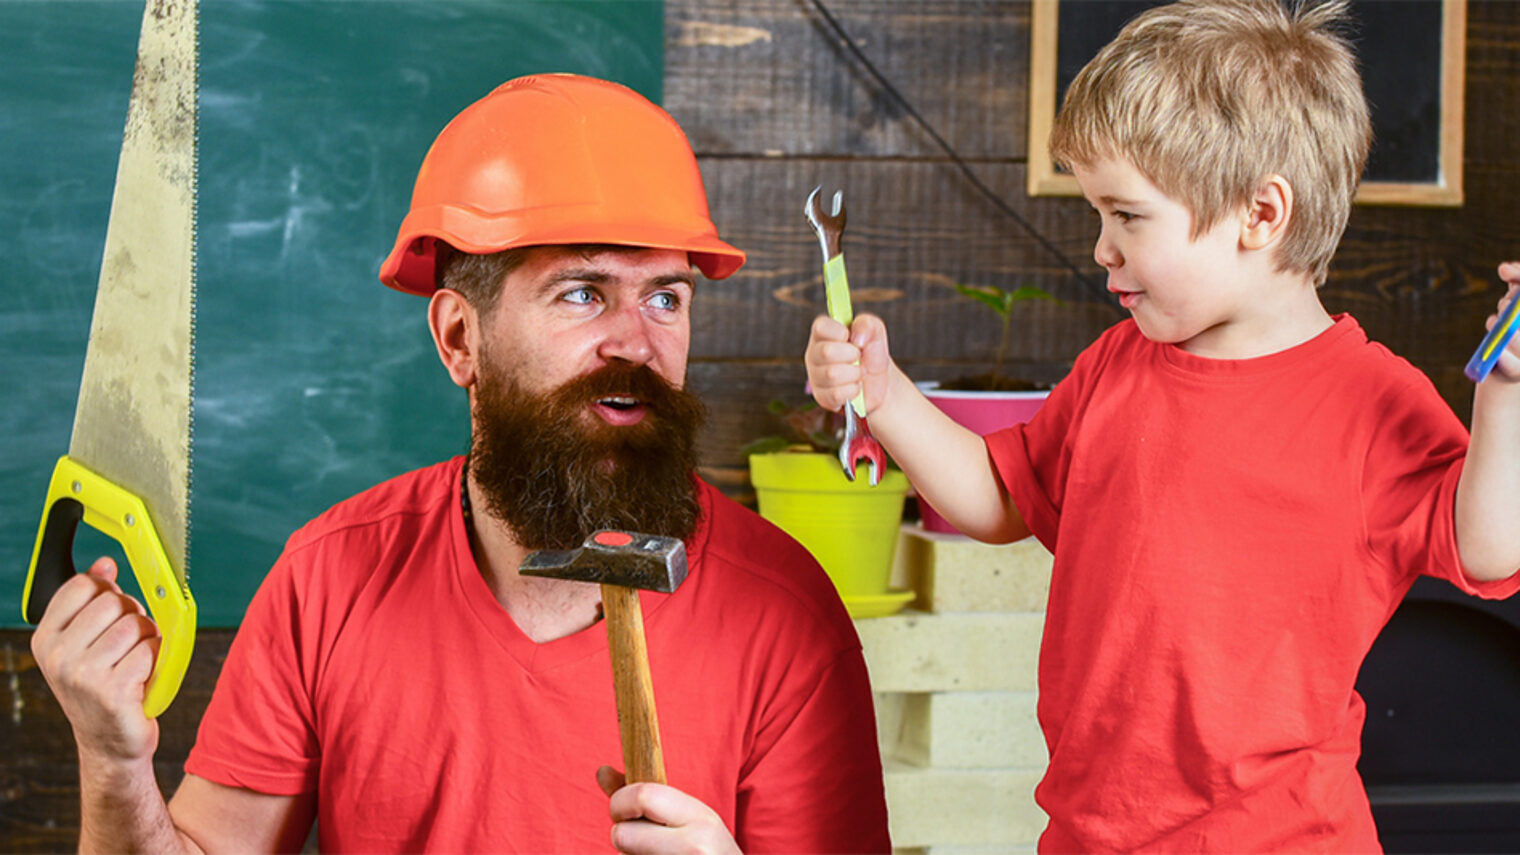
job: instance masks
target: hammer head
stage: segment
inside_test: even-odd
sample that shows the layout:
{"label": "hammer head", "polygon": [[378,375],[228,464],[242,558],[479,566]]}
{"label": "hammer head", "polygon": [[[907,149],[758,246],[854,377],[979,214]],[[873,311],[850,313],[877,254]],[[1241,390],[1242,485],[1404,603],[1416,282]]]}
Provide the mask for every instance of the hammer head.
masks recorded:
{"label": "hammer head", "polygon": [[527,554],[518,571],[524,575],[598,583],[670,593],[674,592],[686,578],[688,568],[684,544],[680,539],[612,530],[600,530],[587,537],[581,548],[570,550],[541,550]]}

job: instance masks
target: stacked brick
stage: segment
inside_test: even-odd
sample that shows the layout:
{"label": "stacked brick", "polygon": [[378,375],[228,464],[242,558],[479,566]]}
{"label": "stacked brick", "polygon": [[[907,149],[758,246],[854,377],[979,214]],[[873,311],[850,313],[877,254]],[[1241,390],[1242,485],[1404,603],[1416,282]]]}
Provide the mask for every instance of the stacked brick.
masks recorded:
{"label": "stacked brick", "polygon": [[1037,657],[1051,570],[1051,555],[1033,539],[1002,546],[984,545],[962,536],[937,534],[909,524],[901,532],[893,580],[916,590],[916,599],[899,615],[857,621],[876,700],[892,836],[897,852],[930,855],[984,855],[1032,852],[1046,818],[1033,799],[1033,790],[1048,760],[1035,715]]}

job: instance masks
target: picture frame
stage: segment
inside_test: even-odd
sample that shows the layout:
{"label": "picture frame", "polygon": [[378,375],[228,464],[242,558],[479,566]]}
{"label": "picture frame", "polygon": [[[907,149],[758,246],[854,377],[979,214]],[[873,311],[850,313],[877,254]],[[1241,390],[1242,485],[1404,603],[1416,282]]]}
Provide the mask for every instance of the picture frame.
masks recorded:
{"label": "picture frame", "polygon": [[[1352,16],[1357,21],[1358,58],[1373,114],[1374,132],[1373,150],[1356,199],[1359,204],[1456,207],[1463,203],[1463,127],[1464,113],[1466,0],[1404,0],[1394,3],[1366,0],[1352,3]],[[1047,141],[1065,84],[1136,13],[1160,1],[1031,0],[1031,29],[1027,191],[1030,196],[1080,196],[1075,179],[1051,163]]]}

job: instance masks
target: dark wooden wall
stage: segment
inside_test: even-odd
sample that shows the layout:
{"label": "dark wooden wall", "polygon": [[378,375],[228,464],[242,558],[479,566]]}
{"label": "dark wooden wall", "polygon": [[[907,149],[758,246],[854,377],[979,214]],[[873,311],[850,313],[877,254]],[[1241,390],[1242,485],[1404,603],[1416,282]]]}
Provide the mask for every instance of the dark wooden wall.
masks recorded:
{"label": "dark wooden wall", "polygon": [[[1027,2],[859,0],[826,4],[868,57],[993,189],[1091,279],[1085,283],[980,194],[843,48],[808,0],[669,0],[666,105],[687,130],[700,157],[716,221],[728,239],[751,253],[749,264],[733,279],[704,288],[698,303],[690,381],[713,405],[703,451],[709,477],[737,496],[746,496],[745,465],[736,450],[749,438],[772,431],[762,405],[774,396],[801,398],[803,350],[810,320],[823,309],[819,252],[800,212],[808,191],[818,183],[845,188],[849,219],[844,243],[857,308],[885,316],[895,356],[915,379],[943,379],[991,361],[998,331],[989,312],[956,296],[949,283],[1044,286],[1064,302],[1023,304],[1010,356],[1035,379],[1054,380],[1101,330],[1121,318],[1090,255],[1097,224],[1082,199],[1028,198],[1025,193],[1029,7]],[[1470,415],[1471,385],[1461,373],[1502,290],[1493,270],[1498,261],[1520,253],[1520,3],[1473,0],[1469,6],[1465,140],[1467,204],[1456,209],[1357,207],[1322,297],[1332,312],[1351,311],[1371,334],[1427,372],[1464,422]]]}
{"label": "dark wooden wall", "polygon": [[[711,418],[701,446],[705,473],[732,495],[748,496],[741,444],[773,429],[763,406],[774,397],[802,400],[801,354],[811,320],[822,308],[819,251],[800,211],[807,193],[818,183],[845,188],[849,220],[845,243],[857,309],[881,313],[889,324],[895,355],[915,379],[937,379],[986,368],[998,333],[990,314],[955,295],[949,284],[1041,285],[1063,299],[1024,305],[1011,353],[1016,366],[1037,379],[1058,380],[1079,351],[1122,315],[1105,295],[1090,255],[1096,224],[1082,200],[1025,197],[1029,3],[986,0],[836,0],[828,6],[872,61],[998,194],[1089,276],[1086,283],[981,195],[842,48],[808,0],[667,0],[666,106],[685,127],[700,157],[716,220],[727,239],[751,253],[748,266],[730,281],[704,286],[697,304],[690,382],[710,402]],[[1323,296],[1330,310],[1354,312],[1371,334],[1425,370],[1464,421],[1470,414],[1471,386],[1460,373],[1501,291],[1492,268],[1520,252],[1520,2],[1470,0],[1467,46],[1466,205],[1456,209],[1357,208]],[[27,632],[0,632],[0,667],[7,683],[0,743],[0,852],[63,851],[77,839],[77,797],[72,736],[29,656]],[[203,632],[182,696],[165,716],[158,762],[162,784],[172,790],[232,634]]]}

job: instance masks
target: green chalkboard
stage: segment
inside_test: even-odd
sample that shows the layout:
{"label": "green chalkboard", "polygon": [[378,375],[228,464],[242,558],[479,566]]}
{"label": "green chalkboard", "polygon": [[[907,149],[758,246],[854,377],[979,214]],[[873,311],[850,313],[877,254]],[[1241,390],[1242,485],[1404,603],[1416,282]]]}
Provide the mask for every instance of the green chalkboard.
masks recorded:
{"label": "green chalkboard", "polygon": [[[375,276],[406,210],[417,167],[434,136],[455,113],[506,79],[529,73],[565,70],[618,80],[658,101],[662,93],[663,0],[203,0],[201,7],[197,357],[189,570],[203,626],[234,626],[289,533],[327,506],[390,476],[465,450],[469,429],[464,397],[439,367],[425,324],[424,300],[384,289]],[[88,333],[143,5],[133,0],[0,1],[0,228],[7,245],[0,271],[0,358],[4,364],[0,509],[0,625],[19,627],[21,590],[52,465],[67,448]]]}

